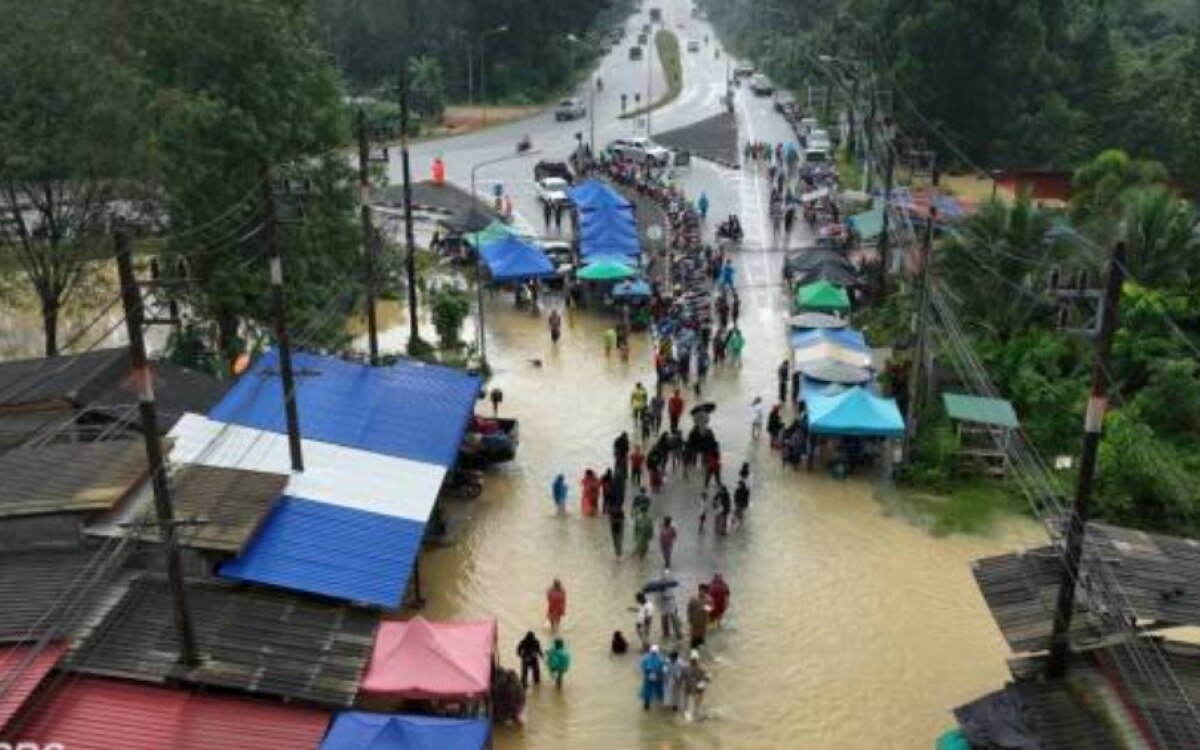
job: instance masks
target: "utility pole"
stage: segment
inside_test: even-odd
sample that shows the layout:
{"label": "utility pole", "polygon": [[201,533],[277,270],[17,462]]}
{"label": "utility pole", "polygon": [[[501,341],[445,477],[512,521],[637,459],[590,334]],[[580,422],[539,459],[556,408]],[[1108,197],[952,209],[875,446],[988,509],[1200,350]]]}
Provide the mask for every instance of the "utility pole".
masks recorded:
{"label": "utility pole", "polygon": [[279,352],[279,358],[292,471],[304,472],[300,429],[296,401],[296,391],[292,365],[290,337],[286,325],[281,249],[278,239],[278,221],[271,170],[265,162],[261,168],[261,189],[265,219],[264,233],[270,260],[270,279],[272,298],[272,311]]}
{"label": "utility pole", "polygon": [[369,170],[369,145],[365,110],[360,107],[357,118],[357,130],[360,192],[359,192],[361,228],[365,277],[365,299],[370,363],[374,366],[379,365],[379,356],[376,306],[375,243],[371,217],[371,188]]}
{"label": "utility pole", "polygon": [[657,52],[657,45],[656,38],[651,38],[647,40],[650,42],[651,50],[646,56],[647,60],[647,76],[646,95],[645,99],[647,108],[646,113],[646,138],[649,139],[652,133],[651,118],[653,109],[652,88],[652,81],[653,59]]}
{"label": "utility pole", "polygon": [[170,486],[167,479],[159,433],[153,387],[153,374],[148,364],[143,335],[144,310],[141,294],[134,276],[130,236],[123,230],[117,230],[115,237],[116,252],[121,292],[128,334],[131,371],[138,390],[140,419],[153,494],[156,520],[165,551],[169,590],[180,651],[180,663],[190,667],[198,664],[198,653],[183,582],[183,571],[174,521]]}
{"label": "utility pole", "polygon": [[[938,210],[931,205],[927,226],[922,245],[922,276],[919,311],[916,318],[916,329],[917,343],[910,368],[906,422],[906,439],[907,443],[905,453],[906,461],[915,433],[915,427],[918,411],[917,406],[921,390],[918,386],[927,355],[928,344],[929,312],[931,304],[933,256],[932,247],[934,230]],[[925,378],[929,377],[931,373],[925,372]]]}
{"label": "utility pole", "polygon": [[884,179],[883,210],[881,232],[877,243],[880,257],[880,289],[881,297],[886,297],[891,263],[890,250],[889,224],[895,161],[894,151],[890,143],[885,143],[886,153],[886,158]]}
{"label": "utility pole", "polygon": [[1081,461],[1075,496],[1067,519],[1062,562],[1062,574],[1056,605],[1047,669],[1049,676],[1060,676],[1065,672],[1070,651],[1070,632],[1077,586],[1081,565],[1098,449],[1100,443],[1107,404],[1107,378],[1112,342],[1117,326],[1121,292],[1123,283],[1126,247],[1123,241],[1117,244],[1110,261],[1107,282],[1102,303],[1101,319],[1091,377],[1091,391],[1086,410]]}
{"label": "utility pole", "polygon": [[415,250],[412,211],[412,198],[408,134],[409,126],[409,93],[406,63],[401,65],[399,80],[399,92],[402,170],[406,251],[406,269],[408,292],[408,301],[410,325],[410,348],[419,338],[419,332],[417,304]]}

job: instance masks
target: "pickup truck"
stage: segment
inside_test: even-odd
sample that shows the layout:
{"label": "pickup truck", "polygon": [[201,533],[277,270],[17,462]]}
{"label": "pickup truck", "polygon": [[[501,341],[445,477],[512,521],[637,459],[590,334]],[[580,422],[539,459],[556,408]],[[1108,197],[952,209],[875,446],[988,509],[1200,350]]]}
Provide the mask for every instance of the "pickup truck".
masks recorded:
{"label": "pickup truck", "polygon": [[671,155],[669,151],[644,137],[632,137],[618,139],[609,144],[609,150],[615,157],[641,163],[649,163],[656,166],[665,167],[670,163]]}

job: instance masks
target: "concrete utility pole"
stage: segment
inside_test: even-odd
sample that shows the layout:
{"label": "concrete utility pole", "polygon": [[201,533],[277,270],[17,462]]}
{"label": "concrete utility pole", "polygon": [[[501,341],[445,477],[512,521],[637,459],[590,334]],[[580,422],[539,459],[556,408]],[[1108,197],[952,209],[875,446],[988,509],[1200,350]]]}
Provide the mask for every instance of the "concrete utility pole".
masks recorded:
{"label": "concrete utility pole", "polygon": [[261,169],[261,189],[265,219],[264,233],[270,260],[270,279],[272,299],[272,311],[279,352],[279,358],[292,471],[304,472],[301,437],[296,400],[296,391],[292,364],[290,336],[287,329],[284,294],[281,250],[278,238],[278,218],[270,165],[264,164]]}
{"label": "concrete utility pole", "polygon": [[164,546],[169,590],[180,651],[180,662],[188,667],[198,664],[198,653],[183,582],[183,572],[173,511],[170,486],[168,482],[159,435],[152,373],[146,355],[143,333],[144,314],[143,301],[135,279],[132,260],[131,239],[127,232],[119,229],[114,237],[123,306],[128,334],[131,371],[138,390],[140,420],[153,495],[157,526]]}
{"label": "concrete utility pole", "polygon": [[408,291],[408,303],[410,323],[410,345],[419,339],[419,329],[417,305],[417,277],[415,261],[415,247],[412,212],[412,201],[410,159],[408,144],[409,116],[409,92],[407,71],[405,62],[401,67],[399,83],[402,172],[406,250],[406,271]]}
{"label": "concrete utility pole", "polygon": [[365,278],[365,309],[367,322],[370,364],[379,365],[379,354],[376,309],[375,242],[371,216],[371,188],[369,170],[369,144],[365,109],[360,108],[357,117],[358,161],[360,188],[359,192],[361,229]]}
{"label": "concrete utility pole", "polygon": [[[917,345],[910,368],[906,422],[906,449],[904,453],[907,460],[915,432],[918,401],[921,390],[918,386],[927,356],[928,342],[929,313],[932,294],[931,290],[933,261],[932,244],[937,215],[937,209],[930,205],[928,222],[922,245],[922,275],[919,311],[916,318]],[[925,378],[929,377],[931,373],[925,372]]]}
{"label": "concrete utility pole", "polygon": [[1063,568],[1056,606],[1047,671],[1050,676],[1061,676],[1065,671],[1071,650],[1069,637],[1082,558],[1098,449],[1100,443],[1107,404],[1107,381],[1112,343],[1118,323],[1119,304],[1124,277],[1126,247],[1123,241],[1117,244],[1110,261],[1107,282],[1102,303],[1101,317],[1091,378],[1091,392],[1086,409],[1080,471],[1078,476],[1076,492],[1066,523],[1066,532],[1062,560]]}

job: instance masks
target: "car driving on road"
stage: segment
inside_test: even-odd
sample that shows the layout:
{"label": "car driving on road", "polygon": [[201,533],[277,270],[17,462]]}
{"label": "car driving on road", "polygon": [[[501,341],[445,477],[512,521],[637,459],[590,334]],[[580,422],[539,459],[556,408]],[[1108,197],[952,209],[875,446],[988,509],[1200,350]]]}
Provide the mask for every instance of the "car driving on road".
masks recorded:
{"label": "car driving on road", "polygon": [[569,166],[565,161],[543,160],[537,163],[534,168],[534,181],[539,182],[548,177],[555,177],[560,178],[565,181],[568,185],[573,184],[573,176]]}
{"label": "car driving on road", "polygon": [[566,205],[570,202],[568,191],[570,184],[562,177],[547,176],[536,181],[536,190],[538,198],[544,203],[555,205],[561,204]]}
{"label": "car driving on road", "polygon": [[632,137],[614,140],[609,146],[609,150],[615,157],[641,163],[649,163],[656,166],[668,166],[671,156],[669,151],[644,137]]}
{"label": "car driving on road", "polygon": [[586,108],[581,100],[573,98],[569,98],[561,101],[555,111],[555,117],[556,121],[569,121],[581,118],[586,115]]}
{"label": "car driving on road", "polygon": [[768,96],[773,93],[774,89],[773,85],[765,75],[757,74],[752,77],[750,83],[750,88],[753,93],[758,96]]}
{"label": "car driving on road", "polygon": [[687,52],[698,52],[700,48],[700,45],[698,41],[693,39],[688,41],[687,46]]}
{"label": "car driving on road", "polygon": [[633,61],[640,61],[643,56],[642,48],[639,46],[632,46],[629,51],[629,59]]}

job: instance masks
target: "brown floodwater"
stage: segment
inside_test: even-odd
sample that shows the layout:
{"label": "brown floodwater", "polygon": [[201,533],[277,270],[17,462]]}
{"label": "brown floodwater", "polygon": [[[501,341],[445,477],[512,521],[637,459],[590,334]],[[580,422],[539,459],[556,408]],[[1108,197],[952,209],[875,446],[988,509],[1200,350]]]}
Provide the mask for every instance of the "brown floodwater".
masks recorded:
{"label": "brown floodwater", "polygon": [[[672,477],[653,505],[653,516],[674,515],[681,529],[673,575],[681,581],[680,606],[699,581],[722,570],[733,591],[728,624],[709,639],[712,677],[705,720],[692,723],[657,709],[644,714],[636,696],[639,680],[636,655],[609,656],[610,633],[620,628],[633,641],[633,596],[643,582],[661,573],[656,544],[647,560],[614,557],[605,520],[580,516],[578,480],[585,467],[605,468],[618,431],[630,428],[629,392],[636,379],[651,385],[653,376],[644,336],[635,342],[629,365],[604,357],[600,335],[610,322],[602,313],[572,312],[557,350],[550,346],[545,319],[513,308],[509,298],[488,300],[489,351],[504,398],[501,413],[520,418],[522,443],[516,461],[489,472],[481,500],[455,504],[457,544],[428,551],[421,562],[429,618],[499,618],[501,658],[515,667],[514,645],[528,628],[547,641],[543,592],[556,576],[564,582],[570,600],[563,633],[575,660],[561,692],[547,683],[529,693],[526,726],[497,729],[497,748],[747,748],[930,748],[937,735],[953,724],[949,709],[1004,682],[1006,649],[972,581],[969,560],[1041,538],[1036,526],[1016,518],[1004,524],[990,537],[934,538],[904,520],[884,515],[872,476],[841,481],[786,469],[764,443],[750,442],[746,410],[755,395],[773,403],[777,391],[775,369],[787,350],[779,301],[768,299],[770,309],[742,315],[748,344],[742,368],[717,370],[704,394],[719,405],[713,422],[731,474],[743,459],[753,466],[752,506],[744,529],[726,538],[696,534],[698,481]],[[555,517],[548,488],[559,471],[572,481],[568,517]]]}

